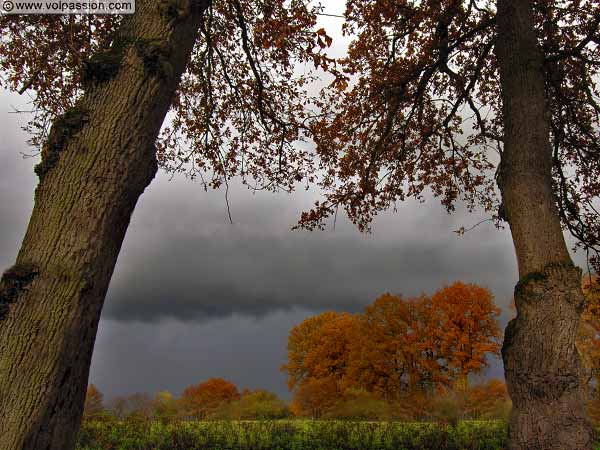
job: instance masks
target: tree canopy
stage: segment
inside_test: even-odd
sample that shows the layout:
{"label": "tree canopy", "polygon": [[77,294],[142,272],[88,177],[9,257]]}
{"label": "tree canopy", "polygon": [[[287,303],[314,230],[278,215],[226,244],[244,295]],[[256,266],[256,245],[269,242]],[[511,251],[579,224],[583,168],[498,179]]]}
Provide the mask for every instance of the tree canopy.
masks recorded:
{"label": "tree canopy", "polygon": [[[197,43],[156,148],[163,168],[202,180],[205,187],[219,187],[238,174],[255,189],[293,189],[299,182],[318,183],[326,197],[302,215],[299,226],[311,229],[324,227],[324,220],[342,207],[361,230],[368,230],[375,215],[409,197],[424,199],[428,189],[452,212],[460,199],[471,209],[482,207],[498,225],[506,217],[496,186],[503,146],[503,124],[498,65],[495,53],[496,4],[494,0],[403,1],[348,1],[343,22],[344,33],[353,37],[346,57],[335,59],[326,54],[332,41],[325,30],[315,28],[321,8],[296,0],[216,1],[207,9]],[[563,226],[574,236],[577,246],[592,253],[592,263],[599,263],[595,254],[600,248],[599,196],[600,192],[600,85],[600,7],[595,1],[534,1],[536,31],[544,57],[546,92],[550,109],[554,191]],[[35,145],[42,146],[51,120],[73,106],[86,84],[111,75],[110,60],[120,43],[116,32],[121,19],[117,16],[65,17],[53,16],[0,17],[2,85],[18,92],[32,92],[32,109],[37,113],[29,125]],[[311,82],[329,77],[333,81],[316,96],[309,95]],[[298,143],[303,140],[314,140],[316,152]]]}
{"label": "tree canopy", "polygon": [[[471,209],[482,206],[497,223],[507,218],[495,184],[502,169],[499,163],[503,148],[503,123],[500,79],[496,54],[496,1],[487,0],[411,1],[357,1],[347,2],[344,29],[352,39],[347,57],[338,61],[336,82],[324,90],[318,104],[323,115],[311,124],[323,175],[318,181],[327,197],[302,216],[301,225],[309,229],[323,228],[325,219],[342,207],[359,228],[368,230],[375,215],[409,197],[424,199],[428,189],[451,212],[460,199]],[[544,60],[543,64],[551,127],[554,193],[563,226],[569,230],[583,249],[594,252],[600,249],[598,197],[600,193],[600,76],[600,4],[590,1],[538,1],[533,2],[535,25]]]}
{"label": "tree canopy", "polygon": [[[313,177],[314,167],[309,153],[296,144],[307,137],[308,86],[314,79],[315,67],[326,67],[332,62],[322,52],[332,41],[323,29],[316,29],[317,14],[322,8],[297,0],[262,0],[258,2],[217,0],[211,3],[204,15],[198,39],[172,104],[168,120],[157,143],[158,157],[163,168],[173,172],[182,172],[203,182],[205,188],[225,186],[231,177],[238,175],[256,189],[290,189],[301,180]],[[2,86],[31,96],[33,118],[28,126],[33,144],[39,148],[44,144],[52,119],[63,114],[75,105],[86,87],[113,77],[120,63],[118,52],[124,44],[118,34],[121,16],[26,16],[0,16],[0,78]]]}
{"label": "tree canopy", "polygon": [[182,394],[181,399],[182,406],[185,416],[200,419],[204,419],[208,417],[226,404],[240,399],[240,395],[236,386],[230,382],[221,378],[211,378],[197,385],[193,385],[186,388]]}
{"label": "tree canopy", "polygon": [[[493,298],[489,291],[476,285],[457,282],[439,290],[431,297],[425,296],[409,299],[387,294],[380,296],[360,314],[328,312],[308,318],[290,331],[288,342],[288,363],[281,368],[288,374],[288,387],[295,392],[294,403],[296,410],[312,411],[315,417],[330,408],[349,390],[362,390],[390,401],[418,392],[425,394],[449,388],[488,367],[490,356],[498,355],[500,332],[497,320],[500,312],[493,302]],[[356,391],[348,400],[356,397]]]}

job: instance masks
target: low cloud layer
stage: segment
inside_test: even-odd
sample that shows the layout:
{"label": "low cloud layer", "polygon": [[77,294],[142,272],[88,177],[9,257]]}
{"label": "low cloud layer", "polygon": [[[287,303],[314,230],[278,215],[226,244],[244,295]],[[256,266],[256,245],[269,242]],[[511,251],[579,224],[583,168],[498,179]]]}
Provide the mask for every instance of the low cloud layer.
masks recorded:
{"label": "low cloud layer", "polygon": [[128,233],[107,300],[104,316],[113,320],[153,322],[168,318],[189,321],[228,317],[233,314],[260,316],[276,311],[297,308],[316,310],[331,309],[358,310],[384,291],[412,295],[433,291],[445,283],[459,279],[482,284],[494,290],[503,304],[511,294],[514,265],[508,232],[495,230],[491,225],[459,238],[452,230],[475,219],[463,215],[449,216],[437,204],[425,205],[410,202],[396,214],[382,214],[372,235],[361,235],[346,221],[325,232],[297,232],[290,229],[309,194],[298,193],[299,200],[293,196],[254,196],[240,188],[232,193],[232,206],[236,222],[233,226],[227,222],[221,193],[203,193],[194,183],[182,181],[169,182],[162,176],[141,200]]}

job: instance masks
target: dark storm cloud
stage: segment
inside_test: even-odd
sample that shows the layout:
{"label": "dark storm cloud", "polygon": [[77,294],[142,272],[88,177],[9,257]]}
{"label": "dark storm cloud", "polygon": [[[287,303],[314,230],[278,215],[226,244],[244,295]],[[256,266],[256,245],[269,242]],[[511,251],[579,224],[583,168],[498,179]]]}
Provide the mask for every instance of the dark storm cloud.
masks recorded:
{"label": "dark storm cloud", "polygon": [[172,317],[184,320],[226,316],[235,312],[253,315],[261,315],[275,309],[287,309],[295,306],[316,309],[354,309],[373,300],[374,296],[386,290],[416,294],[423,290],[429,290],[441,281],[440,274],[444,274],[448,281],[466,273],[460,268],[472,264],[478,274],[468,278],[491,282],[498,271],[503,272],[494,253],[484,254],[458,264],[455,259],[465,255],[459,249],[449,258],[437,242],[399,242],[385,247],[369,246],[348,238],[299,237],[291,235],[287,239],[250,236],[225,237],[221,236],[207,237],[171,236],[167,234],[167,241],[157,237],[158,244],[123,257],[123,263],[137,269],[118,272],[112,285],[105,313],[112,319],[150,321],[165,317]]}
{"label": "dark storm cloud", "polygon": [[428,206],[410,202],[396,214],[384,214],[377,222],[373,235],[361,235],[349,223],[341,221],[335,230],[311,233],[289,231],[309,194],[302,193],[292,196],[254,196],[240,188],[233,190],[232,203],[237,222],[234,226],[225,221],[223,198],[220,193],[205,193],[189,182],[180,181],[169,183],[163,176],[143,198],[136,212],[122,251],[106,304],[105,317],[122,321],[132,320],[154,322],[168,317],[186,321],[226,317],[235,313],[259,316],[278,310],[298,308],[317,310],[331,309],[356,311],[386,291],[413,295],[434,290],[444,283],[459,279],[485,284],[504,297],[509,295],[511,285],[502,286],[502,278],[510,283],[514,264],[506,234],[487,227],[461,239],[451,231],[474,219],[464,216],[449,216],[434,203]]}

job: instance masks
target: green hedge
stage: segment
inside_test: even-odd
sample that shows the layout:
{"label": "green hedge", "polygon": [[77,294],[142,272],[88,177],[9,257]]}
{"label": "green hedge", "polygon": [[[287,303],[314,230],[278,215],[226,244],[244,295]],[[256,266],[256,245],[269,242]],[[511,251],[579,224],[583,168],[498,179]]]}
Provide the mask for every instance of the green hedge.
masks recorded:
{"label": "green hedge", "polygon": [[506,424],[498,421],[469,421],[459,423],[456,427],[422,423],[411,424],[391,422],[293,421],[186,422],[165,424],[158,422],[88,422],[83,424],[79,437],[78,450],[433,450],[501,450],[505,448]]}

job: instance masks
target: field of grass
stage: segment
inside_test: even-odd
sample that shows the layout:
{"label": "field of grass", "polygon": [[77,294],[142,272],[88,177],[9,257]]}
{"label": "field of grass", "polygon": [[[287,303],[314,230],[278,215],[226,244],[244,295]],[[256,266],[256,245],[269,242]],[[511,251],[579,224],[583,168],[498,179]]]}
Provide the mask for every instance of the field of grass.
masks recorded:
{"label": "field of grass", "polygon": [[505,448],[506,424],[500,421],[462,421],[456,427],[423,423],[320,421],[287,420],[283,421],[262,421],[184,422],[168,424],[157,422],[85,422],[81,430],[77,450],[434,450],[501,450]]}

